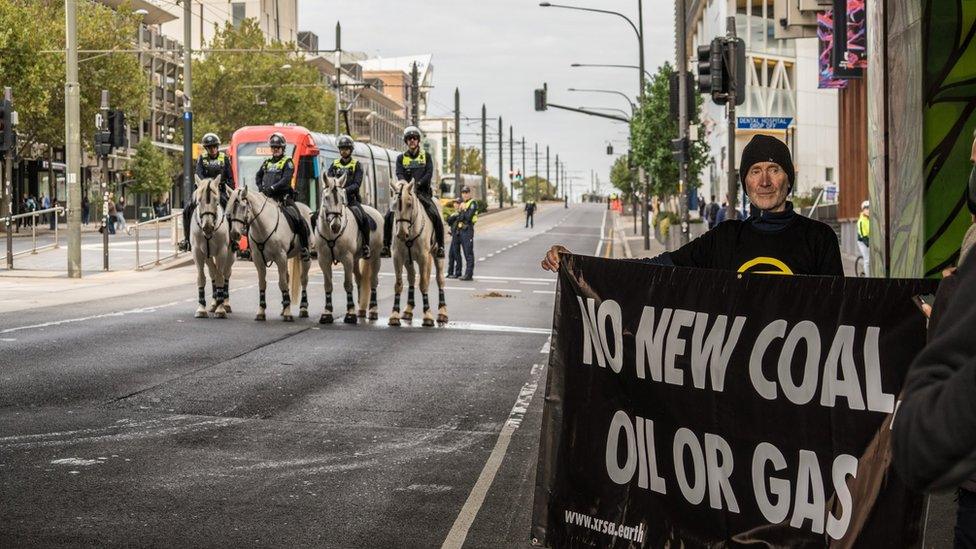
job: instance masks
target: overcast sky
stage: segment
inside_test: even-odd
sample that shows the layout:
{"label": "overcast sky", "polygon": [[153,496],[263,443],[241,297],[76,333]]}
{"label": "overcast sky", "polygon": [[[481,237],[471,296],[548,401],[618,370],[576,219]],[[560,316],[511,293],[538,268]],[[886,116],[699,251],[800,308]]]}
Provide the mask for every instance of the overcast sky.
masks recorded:
{"label": "overcast sky", "polygon": [[[540,144],[540,171],[544,177],[544,146],[549,145],[553,163],[558,152],[577,188],[588,185],[592,168],[606,184],[613,157],[606,156],[606,143],[612,140],[615,154],[626,151],[627,124],[565,111],[534,112],[532,92],[545,81],[549,84],[549,102],[575,107],[609,107],[630,110],[623,97],[613,94],[568,92],[569,87],[619,90],[635,98],[639,89],[637,69],[597,68],[571,68],[570,63],[637,64],[637,37],[629,25],[617,16],[538,6],[537,0],[434,0],[419,2],[387,0],[299,0],[299,28],[317,33],[322,48],[332,48],[336,21],[342,22],[342,49],[366,52],[371,56],[393,57],[426,53],[433,54],[434,82],[428,115],[452,115],[454,87],[460,88],[462,116],[479,118],[482,103],[487,105],[488,117],[502,116],[506,141],[509,123],[514,126],[515,139],[527,138],[527,174],[533,174],[533,143]],[[673,0],[644,0],[645,63],[649,72],[674,57]],[[620,11],[637,22],[637,0],[566,0],[558,3]],[[462,143],[480,143],[480,122],[463,122]],[[497,121],[489,124],[489,173],[496,174],[499,164],[490,141],[494,138],[497,151]],[[517,148],[515,163],[520,165],[520,152]],[[507,151],[503,167],[508,170]]]}

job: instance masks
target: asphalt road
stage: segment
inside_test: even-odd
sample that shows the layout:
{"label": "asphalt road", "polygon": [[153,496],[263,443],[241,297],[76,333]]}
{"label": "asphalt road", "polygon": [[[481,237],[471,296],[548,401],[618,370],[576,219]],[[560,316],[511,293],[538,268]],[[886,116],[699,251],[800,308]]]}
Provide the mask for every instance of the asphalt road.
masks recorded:
{"label": "asphalt road", "polygon": [[[601,206],[545,207],[537,213],[535,229],[523,229],[520,221],[488,230],[476,238],[477,265],[473,282],[448,281],[449,326],[423,329],[417,316],[410,327],[388,328],[383,321],[392,304],[392,276],[380,276],[380,322],[354,326],[317,324],[323,303],[320,273],[313,277],[311,319],[286,324],[277,317],[279,296],[275,284],[268,285],[268,322],[252,321],[257,301],[256,277],[250,263],[238,263],[232,282],[233,315],[230,320],[194,319],[195,289],[192,284],[0,316],[0,544],[7,546],[149,545],[167,546],[439,547],[448,540],[470,547],[527,547],[556,276],[537,268],[543,251],[557,241],[585,254],[601,249],[600,230],[605,211]],[[190,279],[188,269],[173,274]]]}

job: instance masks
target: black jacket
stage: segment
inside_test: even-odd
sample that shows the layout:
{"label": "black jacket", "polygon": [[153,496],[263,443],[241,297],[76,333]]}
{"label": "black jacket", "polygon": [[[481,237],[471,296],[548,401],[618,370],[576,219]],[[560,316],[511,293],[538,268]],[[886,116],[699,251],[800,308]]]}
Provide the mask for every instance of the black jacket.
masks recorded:
{"label": "black jacket", "polygon": [[432,180],[434,167],[432,158],[426,154],[424,150],[420,149],[416,157],[410,156],[409,152],[402,153],[397,157],[396,166],[396,176],[398,180],[403,180],[409,182],[412,180],[416,181],[418,193],[424,195],[428,198],[432,196],[431,184]]}
{"label": "black jacket", "polygon": [[290,157],[284,156],[277,159],[273,157],[265,160],[257,172],[256,179],[257,184],[260,191],[270,197],[280,200],[295,193],[291,186],[291,182],[294,172],[294,165]]}
{"label": "black jacket", "polygon": [[346,175],[345,188],[348,205],[356,205],[361,203],[360,188],[363,180],[364,174],[362,166],[356,159],[350,158],[349,164],[341,164],[341,158],[335,160],[329,168],[327,173],[329,177],[338,178],[345,174]]}
{"label": "black jacket", "polygon": [[195,172],[197,176],[203,179],[212,178],[221,175],[221,190],[222,194],[227,194],[230,189],[236,188],[231,167],[230,157],[221,151],[216,158],[211,158],[206,154],[201,155],[197,161]]}
{"label": "black jacket", "polygon": [[976,336],[976,260],[968,258],[953,276],[958,277],[954,298],[945,311],[928,344],[915,359],[910,368],[893,424],[894,464],[902,479],[913,488],[924,491],[956,488],[976,471]]}

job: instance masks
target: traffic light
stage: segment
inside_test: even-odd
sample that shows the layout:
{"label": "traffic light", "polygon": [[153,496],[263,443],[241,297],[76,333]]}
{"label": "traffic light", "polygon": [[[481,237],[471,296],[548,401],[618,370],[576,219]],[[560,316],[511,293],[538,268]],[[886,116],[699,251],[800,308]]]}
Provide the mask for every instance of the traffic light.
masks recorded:
{"label": "traffic light", "polygon": [[[697,52],[698,86],[699,93],[710,94],[712,99],[716,104],[723,105],[727,103],[729,94],[734,91],[737,106],[743,104],[745,100],[746,66],[744,41],[739,38],[731,40],[724,37],[717,37],[707,46],[698,46]],[[730,62],[735,72],[734,76],[730,70]]]}
{"label": "traffic light", "polygon": [[737,106],[744,104],[746,93],[746,71],[745,46],[744,41],[740,38],[736,38],[735,40],[724,40],[722,59],[733,59],[735,74],[733,79],[726,62],[723,72],[723,93],[727,95],[732,92],[733,83],[735,88],[734,92]]}
{"label": "traffic light", "polygon": [[613,155],[613,147],[611,143],[608,143],[607,146],[607,155]]}
{"label": "traffic light", "polygon": [[0,100],[0,152],[6,152],[16,147],[15,141],[16,135],[13,130],[13,118],[12,105],[7,100]]}
{"label": "traffic light", "polygon": [[723,71],[723,46],[726,40],[721,37],[715,37],[709,45],[697,47],[698,93],[710,94],[717,103],[721,104],[717,96],[722,93]]}
{"label": "traffic light", "polygon": [[543,84],[543,88],[534,90],[535,107],[535,111],[543,111],[547,110],[547,84]]}
{"label": "traffic light", "polygon": [[[680,118],[679,91],[679,77],[677,72],[670,74],[669,81],[669,112],[672,119],[676,121]],[[688,108],[689,119],[695,118],[696,107],[695,98],[695,84],[693,75],[689,72],[686,72],[686,97]]]}
{"label": "traffic light", "polygon": [[94,139],[94,149],[96,156],[105,157],[112,153],[113,146],[111,140],[112,139],[111,132],[107,130],[99,130],[95,132]]}
{"label": "traffic light", "polygon": [[110,110],[108,114],[108,124],[110,135],[110,143],[112,148],[123,148],[128,146],[128,138],[125,126],[125,116],[123,111],[119,110]]}

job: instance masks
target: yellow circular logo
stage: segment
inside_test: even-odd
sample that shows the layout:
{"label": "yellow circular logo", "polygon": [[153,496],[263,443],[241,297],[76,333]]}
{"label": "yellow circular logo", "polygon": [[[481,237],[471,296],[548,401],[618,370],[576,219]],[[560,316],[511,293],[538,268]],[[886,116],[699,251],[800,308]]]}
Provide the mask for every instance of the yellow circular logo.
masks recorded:
{"label": "yellow circular logo", "polygon": [[737,273],[762,274],[790,275],[794,274],[788,266],[778,259],[767,257],[757,257],[741,265],[738,270]]}

